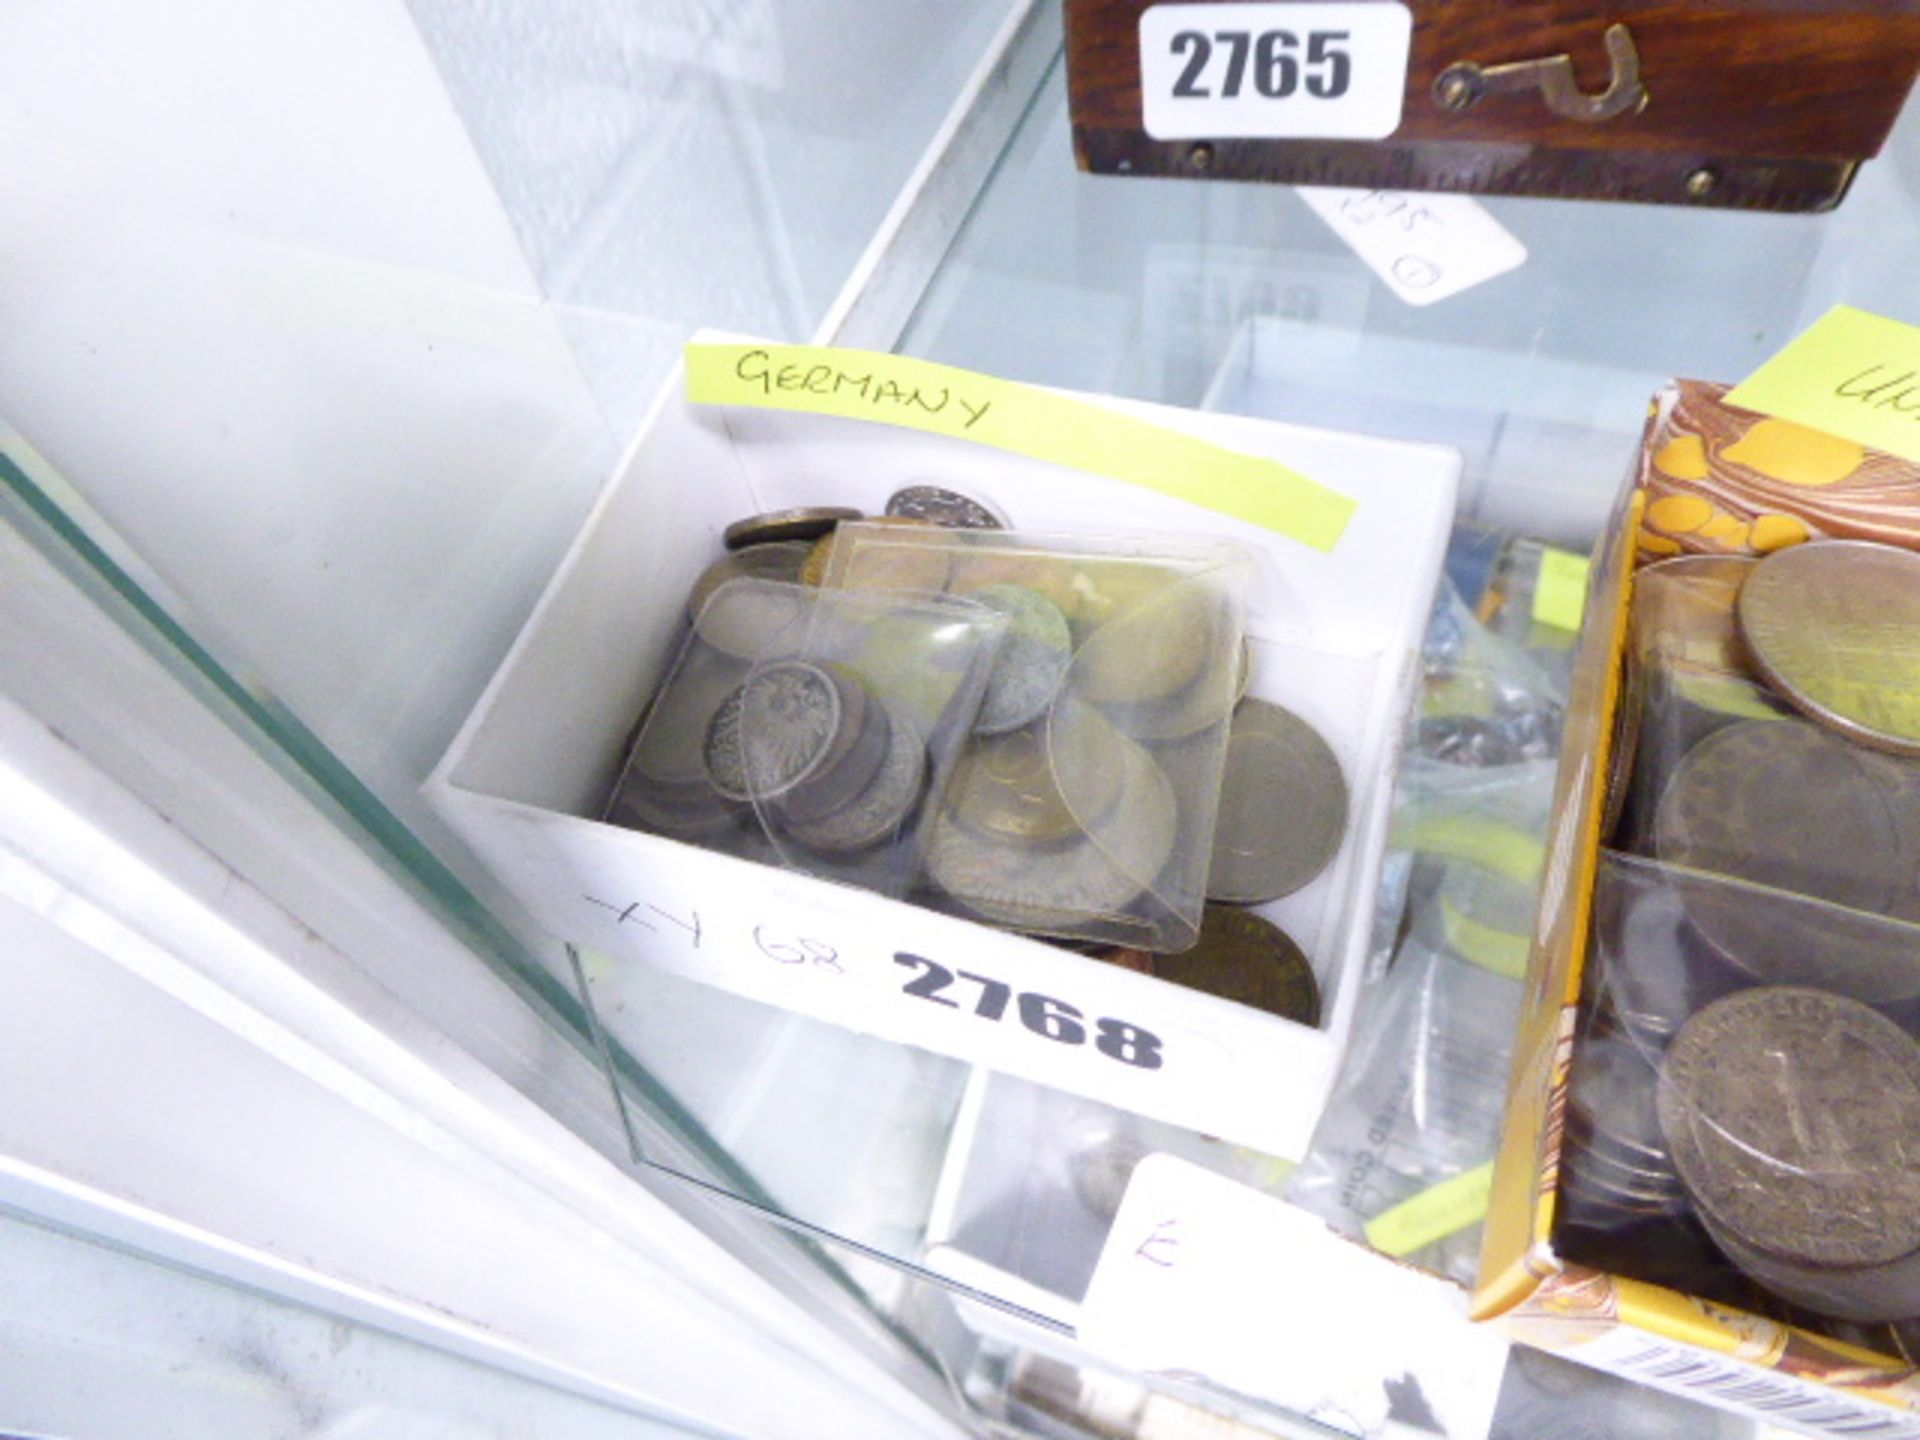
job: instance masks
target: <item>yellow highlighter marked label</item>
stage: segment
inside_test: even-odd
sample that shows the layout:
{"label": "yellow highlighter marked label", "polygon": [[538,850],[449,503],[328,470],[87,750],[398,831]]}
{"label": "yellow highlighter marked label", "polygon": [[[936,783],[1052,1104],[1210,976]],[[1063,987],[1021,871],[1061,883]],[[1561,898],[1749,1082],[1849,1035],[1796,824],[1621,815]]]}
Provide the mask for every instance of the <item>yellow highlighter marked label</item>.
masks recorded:
{"label": "yellow highlighter marked label", "polygon": [[1011,381],[909,357],[828,347],[694,343],[685,348],[687,395],[692,403],[752,406],[875,421],[962,439],[1138,485],[1266,528],[1323,552],[1335,548],[1357,508],[1357,501],[1275,461],[1236,452],[1161,426]]}
{"label": "yellow highlighter marked label", "polygon": [[[1846,306],[1836,306],[1726,396],[1726,403],[1920,462],[1920,327]],[[1803,484],[1833,483],[1827,468],[1818,468]]]}
{"label": "yellow highlighter marked label", "polygon": [[1403,1257],[1483,1220],[1488,1210],[1494,1166],[1492,1161],[1451,1178],[1413,1196],[1378,1215],[1364,1225],[1366,1240],[1377,1250],[1394,1257]]}
{"label": "yellow highlighter marked label", "polygon": [[1532,618],[1535,622],[1550,625],[1569,632],[1578,632],[1583,618],[1590,564],[1586,557],[1548,546],[1543,552],[1534,589]]}

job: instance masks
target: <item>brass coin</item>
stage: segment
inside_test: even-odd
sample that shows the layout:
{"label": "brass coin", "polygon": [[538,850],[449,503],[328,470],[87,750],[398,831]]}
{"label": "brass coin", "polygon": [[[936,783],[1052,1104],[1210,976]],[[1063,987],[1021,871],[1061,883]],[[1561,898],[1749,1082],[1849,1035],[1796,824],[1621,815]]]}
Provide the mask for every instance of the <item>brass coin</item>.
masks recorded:
{"label": "brass coin", "polygon": [[978,915],[1019,930],[1069,935],[1093,922],[1116,917],[1150,885],[1171,856],[1177,833],[1177,802],[1166,776],[1144,748],[1122,739],[1123,767],[1119,801],[1108,816],[1069,844],[1045,850],[1014,843],[973,830],[945,808],[934,820],[926,854],[928,875],[938,887]]}
{"label": "brass coin", "polygon": [[1126,707],[1123,716],[1128,734],[1135,739],[1152,742],[1180,740],[1225,722],[1245,697],[1251,676],[1251,646],[1244,639],[1235,664],[1230,670],[1217,665],[1206,666],[1184,690],[1165,700]]}
{"label": "brass coin", "polygon": [[1293,893],[1311,882],[1336,857],[1346,832],[1350,797],[1338,760],[1324,738],[1302,719],[1277,704],[1249,699],[1233,712],[1207,882],[1209,899],[1240,904],[1261,903]]}
{"label": "brass coin", "polygon": [[1152,973],[1159,978],[1311,1026],[1319,1024],[1320,992],[1312,967],[1298,945],[1273,923],[1249,911],[1226,905],[1208,904],[1203,911],[1198,940],[1193,947],[1178,954],[1155,956]]}
{"label": "brass coin", "polygon": [[726,527],[722,534],[723,545],[730,551],[760,544],[778,542],[807,542],[829,533],[841,522],[862,519],[862,511],[846,507],[820,506],[788,509],[756,515],[736,521]]}
{"label": "brass coin", "polygon": [[882,765],[866,789],[846,804],[817,819],[786,826],[786,834],[808,849],[824,855],[855,854],[894,838],[917,805],[927,774],[925,741],[902,709],[888,705],[887,747]]}
{"label": "brass coin", "polygon": [[946,803],[959,820],[980,833],[1019,843],[1044,846],[1083,835],[1106,818],[1117,801],[1127,764],[1125,742],[1096,708],[1067,699],[1049,719],[1005,735],[972,738],[966,745],[947,789]]}
{"label": "brass coin", "polygon": [[1007,624],[972,729],[983,737],[1004,734],[1030,724],[1048,711],[1062,687],[1071,657],[1069,628],[1058,607],[1038,591],[1012,584],[996,584],[974,591],[969,598],[1005,617]]}
{"label": "brass coin", "polygon": [[840,528],[816,541],[802,568],[801,579],[804,584],[853,590],[939,593],[948,586],[953,554],[945,542],[932,539],[922,545],[905,538],[897,543],[878,526],[932,531],[938,529],[929,522],[905,516],[882,516]]}
{"label": "brass coin", "polygon": [[1071,680],[1075,692],[1087,699],[1110,704],[1135,704],[1163,701],[1189,686],[1213,662],[1217,645],[1218,608],[1213,597],[1197,583],[1176,581],[1162,586],[1090,631],[1075,656]]}
{"label": "brass coin", "polygon": [[1801,544],[1764,557],[1741,589],[1737,607],[1738,625],[1756,667],[1802,714],[1860,743],[1895,753],[1920,755],[1920,553],[1867,541],[1821,541]]}
{"label": "brass coin", "polygon": [[885,515],[916,519],[947,528],[986,530],[1003,530],[1007,528],[1005,521],[983,503],[957,492],[936,485],[916,485],[903,488],[889,498],[884,508]]}

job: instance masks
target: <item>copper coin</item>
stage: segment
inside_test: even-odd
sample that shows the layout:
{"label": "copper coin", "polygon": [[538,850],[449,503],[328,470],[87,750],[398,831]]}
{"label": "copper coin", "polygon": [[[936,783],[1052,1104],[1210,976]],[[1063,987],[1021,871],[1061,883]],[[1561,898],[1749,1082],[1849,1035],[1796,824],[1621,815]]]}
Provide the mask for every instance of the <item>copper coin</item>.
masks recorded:
{"label": "copper coin", "polygon": [[1156,977],[1311,1026],[1319,1024],[1320,992],[1312,967],[1298,945],[1273,923],[1249,911],[1226,905],[1208,904],[1203,911],[1197,944],[1183,952],[1155,957],[1152,970]]}
{"label": "copper coin", "polygon": [[[703,570],[688,594],[687,617],[702,640],[737,658],[754,659],[761,655],[776,636],[800,618],[805,597],[795,590],[810,547],[797,542],[752,546],[723,556]],[[725,604],[715,604],[724,592]]]}
{"label": "copper coin", "polygon": [[1233,712],[1207,882],[1208,898],[1239,904],[1261,903],[1296,892],[1322,872],[1338,852],[1346,831],[1349,803],[1347,786],[1337,757],[1321,735],[1297,715],[1271,702],[1246,700]]}
{"label": "copper coin", "polygon": [[724,548],[731,550],[773,542],[806,542],[830,533],[841,521],[862,519],[862,511],[847,507],[818,506],[782,510],[755,515],[734,522],[725,528],[722,536]]}
{"label": "copper coin", "polygon": [[1798,709],[1813,720],[1863,744],[1896,753],[1920,755],[1920,553],[1878,543],[1846,540],[1805,543],[1764,557],[1741,589],[1736,611],[1740,630],[1757,669]]}

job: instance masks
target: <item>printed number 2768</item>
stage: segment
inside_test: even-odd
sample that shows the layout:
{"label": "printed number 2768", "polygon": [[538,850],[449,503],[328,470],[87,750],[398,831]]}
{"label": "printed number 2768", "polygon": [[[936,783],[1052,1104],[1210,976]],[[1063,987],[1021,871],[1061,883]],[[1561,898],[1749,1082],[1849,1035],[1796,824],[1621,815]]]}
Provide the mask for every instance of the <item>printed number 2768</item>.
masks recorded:
{"label": "printed number 2768", "polygon": [[1347,94],[1352,78],[1352,61],[1346,46],[1350,31],[1311,31],[1306,34],[1303,60],[1299,35],[1287,30],[1269,30],[1256,36],[1246,31],[1217,31],[1210,36],[1196,29],[1176,32],[1171,39],[1172,55],[1187,57],[1173,88],[1175,98],[1204,99],[1216,95],[1206,84],[1208,67],[1217,45],[1224,57],[1217,79],[1219,98],[1232,99],[1241,94],[1250,68],[1254,91],[1268,99],[1288,99],[1303,87],[1309,97],[1332,100]]}
{"label": "printed number 2768", "polygon": [[[998,1022],[1006,1015],[1010,1002],[1023,1025],[1033,1033],[1064,1044],[1079,1045],[1088,1041],[1087,1018],[1077,1007],[1051,997],[1031,992],[1016,992],[1002,981],[969,972],[956,972],[923,957],[904,952],[895,953],[895,963],[924,972],[903,986],[904,993],[950,1008],[959,1008],[959,1002],[944,995],[958,980],[979,987],[972,1006],[975,1016]],[[1132,1023],[1106,1018],[1095,1018],[1093,1044],[1099,1052],[1122,1063],[1145,1069],[1159,1069],[1164,1062],[1160,1038]]]}

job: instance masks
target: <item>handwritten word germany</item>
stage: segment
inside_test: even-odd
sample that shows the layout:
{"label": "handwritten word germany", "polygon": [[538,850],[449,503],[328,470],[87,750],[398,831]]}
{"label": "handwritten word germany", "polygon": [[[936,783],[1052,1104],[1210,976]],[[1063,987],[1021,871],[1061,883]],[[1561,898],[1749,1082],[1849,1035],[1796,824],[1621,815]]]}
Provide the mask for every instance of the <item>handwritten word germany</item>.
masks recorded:
{"label": "handwritten word germany", "polygon": [[942,414],[951,405],[963,419],[960,429],[969,429],[986,415],[993,401],[984,399],[975,403],[946,386],[932,387],[904,384],[872,370],[860,374],[829,363],[775,365],[769,352],[757,349],[744,351],[735,362],[734,373],[738,379],[768,394],[778,391],[854,397],[879,409],[889,406],[918,409],[930,415]]}

